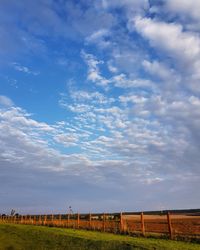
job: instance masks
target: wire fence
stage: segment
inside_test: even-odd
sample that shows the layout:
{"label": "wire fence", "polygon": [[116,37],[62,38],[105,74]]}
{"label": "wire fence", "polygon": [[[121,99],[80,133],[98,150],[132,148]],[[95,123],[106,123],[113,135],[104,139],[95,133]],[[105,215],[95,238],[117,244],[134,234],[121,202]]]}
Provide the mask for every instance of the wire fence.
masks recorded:
{"label": "wire fence", "polygon": [[139,235],[146,236],[153,235],[161,237],[166,237],[171,239],[175,239],[179,238],[184,239],[200,239],[200,213],[176,213],[174,214],[169,212],[151,213],[142,213],[130,213],[100,214],[63,214],[41,215],[15,215],[11,216],[1,215],[0,220],[3,223],[11,223],[33,225],[39,225],[53,227],[58,227],[78,229],[92,230],[106,232],[135,235]]}

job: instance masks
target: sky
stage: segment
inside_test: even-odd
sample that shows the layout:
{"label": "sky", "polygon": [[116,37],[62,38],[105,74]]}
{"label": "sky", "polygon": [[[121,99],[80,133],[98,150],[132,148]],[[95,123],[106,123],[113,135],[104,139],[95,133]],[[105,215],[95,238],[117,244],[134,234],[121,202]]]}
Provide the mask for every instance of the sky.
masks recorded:
{"label": "sky", "polygon": [[36,0],[0,0],[0,201],[0,213],[8,213],[13,209],[20,213],[65,213],[70,205],[74,212],[105,212],[138,211],[187,208],[200,208],[200,57],[200,0],[194,0]]}

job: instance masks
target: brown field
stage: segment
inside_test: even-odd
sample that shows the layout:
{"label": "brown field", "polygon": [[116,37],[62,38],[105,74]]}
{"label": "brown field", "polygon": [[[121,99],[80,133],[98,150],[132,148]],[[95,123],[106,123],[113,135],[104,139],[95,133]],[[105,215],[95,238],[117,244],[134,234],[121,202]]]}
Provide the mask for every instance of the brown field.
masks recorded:
{"label": "brown field", "polygon": [[[200,237],[200,216],[193,216],[181,214],[182,215],[171,215],[171,219],[172,233],[175,236],[196,237]],[[145,215],[145,231],[150,233],[169,234],[169,229],[168,222],[166,218],[166,215]],[[125,229],[130,231],[133,232],[141,232],[141,221],[140,216],[136,215],[127,215],[129,216],[124,216],[124,219]]]}

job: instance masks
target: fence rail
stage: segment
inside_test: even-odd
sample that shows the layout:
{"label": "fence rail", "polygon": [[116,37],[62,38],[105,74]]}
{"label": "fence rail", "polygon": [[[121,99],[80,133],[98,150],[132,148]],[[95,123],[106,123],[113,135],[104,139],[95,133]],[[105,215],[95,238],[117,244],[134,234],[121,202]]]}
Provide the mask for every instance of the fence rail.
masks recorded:
{"label": "fence rail", "polygon": [[200,239],[200,215],[192,213],[193,214],[172,214],[168,212],[163,214],[164,213],[156,214],[148,214],[142,213],[132,213],[98,214],[63,214],[41,215],[28,215],[8,216],[4,215],[0,216],[0,221],[3,223],[11,223],[33,225],[39,225],[55,227],[62,227],[78,229],[94,230],[99,231],[126,234],[135,234],[144,236],[152,234],[159,235],[165,235],[171,239],[174,239],[179,237],[184,238],[196,238]]}

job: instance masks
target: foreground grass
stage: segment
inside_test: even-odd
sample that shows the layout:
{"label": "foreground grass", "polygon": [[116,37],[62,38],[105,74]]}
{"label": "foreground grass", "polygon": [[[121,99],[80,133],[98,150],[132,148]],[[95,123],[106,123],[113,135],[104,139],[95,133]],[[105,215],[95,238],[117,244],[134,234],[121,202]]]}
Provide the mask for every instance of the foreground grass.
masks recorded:
{"label": "foreground grass", "polygon": [[0,250],[47,250],[45,249],[66,250],[130,250],[134,249],[141,250],[166,250],[170,249],[177,250],[195,250],[200,249],[200,245],[198,244],[179,242],[167,240],[155,239],[149,239],[125,236],[116,235],[105,233],[80,230],[67,229],[25,225],[7,224],[0,224]]}

